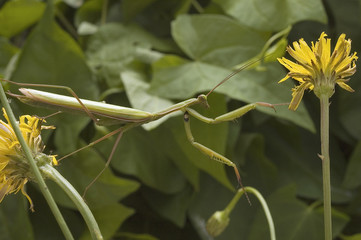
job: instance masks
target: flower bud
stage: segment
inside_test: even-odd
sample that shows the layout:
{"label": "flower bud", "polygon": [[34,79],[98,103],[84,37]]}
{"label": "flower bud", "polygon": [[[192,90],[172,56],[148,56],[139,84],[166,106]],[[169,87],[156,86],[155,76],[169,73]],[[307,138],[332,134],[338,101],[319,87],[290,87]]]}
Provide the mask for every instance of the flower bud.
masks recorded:
{"label": "flower bud", "polygon": [[207,222],[206,227],[208,232],[211,236],[215,237],[221,234],[225,229],[228,226],[229,222],[230,221],[228,212],[224,211],[216,211],[209,219]]}

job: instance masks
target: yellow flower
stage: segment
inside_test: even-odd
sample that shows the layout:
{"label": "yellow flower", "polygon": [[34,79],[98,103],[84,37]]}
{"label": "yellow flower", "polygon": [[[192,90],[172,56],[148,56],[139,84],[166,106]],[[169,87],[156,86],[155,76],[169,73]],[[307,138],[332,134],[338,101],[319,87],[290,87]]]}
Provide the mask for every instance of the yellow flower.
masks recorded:
{"label": "yellow flower", "polygon": [[[8,123],[0,120],[0,203],[6,195],[12,193],[16,193],[21,190],[22,194],[27,197],[30,204],[30,208],[33,212],[33,205],[32,201],[24,189],[26,183],[30,180],[34,179],[32,172],[20,144],[10,123],[7,115],[4,109],[3,110],[4,116]],[[42,129],[53,129],[56,127],[50,126],[42,126],[42,124],[45,120],[35,117],[27,115],[24,115],[19,118],[19,126],[22,134],[33,155],[35,160],[39,166],[46,164],[57,165],[57,162],[54,155],[46,155],[42,153],[45,147],[42,142],[41,136],[40,134]]]}
{"label": "yellow flower", "polygon": [[301,100],[306,89],[313,90],[317,97],[325,94],[329,97],[333,96],[335,85],[336,83],[342,88],[350,92],[355,92],[350,86],[346,84],[351,76],[356,72],[356,66],[355,62],[358,58],[355,51],[352,55],[350,55],[351,47],[351,39],[345,40],[345,34],[341,34],[337,42],[334,50],[331,55],[331,41],[323,31],[315,45],[312,41],[311,49],[303,39],[293,42],[293,48],[290,46],[287,47],[287,52],[298,62],[296,63],[291,61],[283,57],[277,59],[281,64],[286,67],[289,71],[285,77],[279,81],[279,83],[291,78],[292,78],[299,82],[300,84],[292,89],[292,100],[289,106],[289,109],[296,110]]}

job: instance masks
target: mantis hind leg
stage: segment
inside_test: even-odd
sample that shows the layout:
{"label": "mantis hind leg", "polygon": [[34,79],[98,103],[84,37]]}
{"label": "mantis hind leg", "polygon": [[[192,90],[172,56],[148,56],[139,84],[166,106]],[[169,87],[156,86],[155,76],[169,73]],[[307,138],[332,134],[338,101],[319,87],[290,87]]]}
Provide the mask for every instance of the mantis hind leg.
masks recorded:
{"label": "mantis hind leg", "polygon": [[83,193],[82,197],[84,200],[87,193],[90,188],[99,178],[107,168],[108,168],[112,158],[123,134],[123,131],[121,130],[116,132],[118,133],[118,135],[112,148],[110,155],[109,155],[107,160],[103,168],[97,175],[86,187]]}

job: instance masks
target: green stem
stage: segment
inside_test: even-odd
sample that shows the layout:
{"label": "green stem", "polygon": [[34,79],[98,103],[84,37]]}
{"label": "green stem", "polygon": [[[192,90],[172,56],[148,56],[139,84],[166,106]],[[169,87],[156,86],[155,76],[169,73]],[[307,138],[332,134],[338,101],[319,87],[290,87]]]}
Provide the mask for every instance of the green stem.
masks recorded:
{"label": "green stem", "polygon": [[45,165],[41,167],[42,172],[48,177],[58,184],[65,192],[74,203],[83,217],[88,227],[92,237],[92,239],[102,240],[103,238],[101,232],[97,223],[92,213],[89,208],[80,195],[72,185],[55,169],[51,166],[49,165]]}
{"label": "green stem", "polygon": [[69,21],[64,15],[58,8],[55,8],[55,13],[58,18],[60,21],[72,36],[77,40],[79,40],[79,38],[78,34],[76,30]]}
{"label": "green stem", "polygon": [[320,126],[321,138],[321,155],[320,157],[322,161],[323,183],[324,210],[324,218],[325,236],[325,240],[332,240],[332,229],[331,206],[331,190],[330,171],[330,167],[329,144],[329,98],[326,94],[320,95],[321,117]]}
{"label": "green stem", "polygon": [[101,20],[100,24],[103,25],[106,23],[108,6],[108,0],[103,0],[103,4],[101,14]]}
{"label": "green stem", "polygon": [[[258,190],[252,187],[245,187],[244,190],[256,196],[260,203],[266,216],[266,218],[268,222],[270,233],[270,239],[272,240],[276,240],[276,237],[274,223],[269,209],[267,204],[265,200],[261,194]],[[225,210],[225,211],[228,215],[233,209],[240,198],[244,193],[243,189],[239,189],[237,193],[228,205]]]}
{"label": "green stem", "polygon": [[66,239],[70,240],[74,239],[55,201],[46,185],[37,165],[34,160],[31,152],[23,137],[20,129],[10,106],[6,97],[2,84],[0,82],[0,99],[4,108],[5,108],[7,114],[11,125],[20,144],[27,159],[28,159],[30,167],[33,172],[40,189],[50,208],[64,235]]}
{"label": "green stem", "polygon": [[200,13],[203,13],[204,12],[204,8],[199,4],[197,0],[191,0],[191,3],[196,10]]}
{"label": "green stem", "polygon": [[292,28],[293,27],[289,26],[279,32],[275,34],[267,40],[266,44],[263,47],[260,54],[260,59],[263,61],[266,56],[265,56],[267,51],[274,42],[278,39],[282,37],[284,37],[288,35]]}

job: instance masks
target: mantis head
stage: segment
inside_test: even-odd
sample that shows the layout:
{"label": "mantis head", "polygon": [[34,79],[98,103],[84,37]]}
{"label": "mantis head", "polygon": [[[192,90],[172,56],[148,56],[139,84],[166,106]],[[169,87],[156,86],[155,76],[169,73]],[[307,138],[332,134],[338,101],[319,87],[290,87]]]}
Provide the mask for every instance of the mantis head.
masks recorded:
{"label": "mantis head", "polygon": [[197,98],[198,102],[207,108],[209,108],[209,105],[207,99],[207,95],[203,94],[199,95]]}

